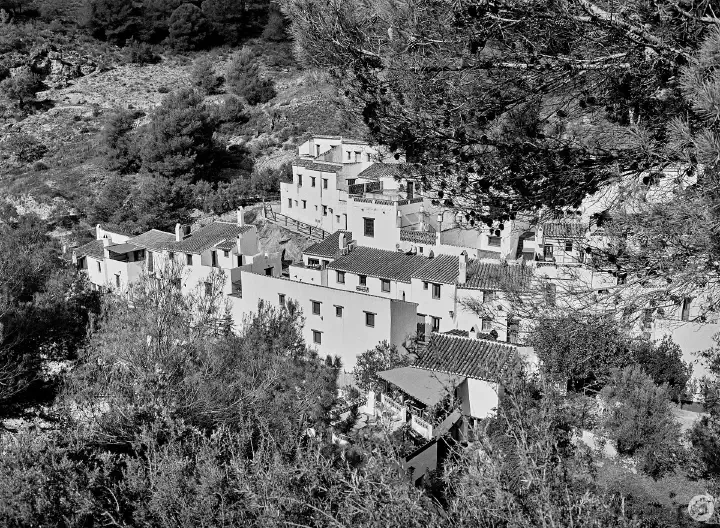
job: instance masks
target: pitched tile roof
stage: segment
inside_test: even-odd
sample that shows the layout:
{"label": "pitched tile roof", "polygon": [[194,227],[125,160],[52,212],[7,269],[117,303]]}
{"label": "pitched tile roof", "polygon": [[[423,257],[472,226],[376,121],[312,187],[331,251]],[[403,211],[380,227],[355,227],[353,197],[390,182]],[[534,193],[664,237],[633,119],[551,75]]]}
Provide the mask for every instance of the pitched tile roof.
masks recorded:
{"label": "pitched tile roof", "polygon": [[344,165],[334,163],[317,161],[299,158],[293,161],[293,166],[297,166],[305,168],[309,170],[333,173],[337,173],[341,171]]}
{"label": "pitched tile roof", "polygon": [[414,366],[418,368],[489,381],[501,380],[508,371],[513,371],[520,365],[520,358],[516,346],[507,343],[434,333],[431,337],[426,349]]}
{"label": "pitched tile roof", "polygon": [[323,241],[313,244],[303,251],[304,254],[315,256],[330,258],[336,258],[342,255],[339,246],[339,237],[341,233],[345,234],[345,239],[346,245],[352,241],[352,233],[349,231],[339,230],[326,237]]}
{"label": "pitched tile roof", "polygon": [[175,234],[166,232],[154,229],[153,229],[126,241],[134,245],[148,249],[158,251],[168,249],[175,241]]}
{"label": "pitched tile roof", "polygon": [[402,165],[396,164],[375,163],[358,174],[357,178],[363,178],[373,180],[378,180],[381,178],[399,178],[403,176]]}
{"label": "pitched tile roof", "polygon": [[414,278],[429,282],[449,284],[454,284],[457,280],[459,272],[459,259],[457,256],[445,255],[439,255],[431,259],[427,259],[424,266],[411,275]]}
{"label": "pitched tile roof", "polygon": [[545,237],[558,238],[584,238],[586,231],[586,226],[583,224],[578,222],[562,221],[556,222],[548,222],[543,225],[543,233]]}
{"label": "pitched tile roof", "polygon": [[467,280],[465,284],[458,286],[461,288],[487,290],[506,290],[512,288],[526,289],[529,285],[532,277],[532,269],[523,265],[513,265],[505,263],[484,262],[479,260],[475,260],[468,263]]}
{"label": "pitched tile roof", "polygon": [[346,255],[341,256],[327,266],[328,268],[358,274],[400,281],[409,283],[414,272],[427,263],[428,259],[420,256],[360,246],[355,248]]}
{"label": "pitched tile roof", "polygon": [[[168,249],[179,252],[199,254],[219,244],[223,245],[220,249],[231,248],[235,243],[237,236],[251,230],[253,226],[249,225],[239,226],[235,223],[227,222],[214,222],[196,230],[183,240],[179,242],[174,242]],[[232,245],[228,245],[231,240]]]}
{"label": "pitched tile roof", "polygon": [[77,257],[81,257],[88,256],[95,258],[102,259],[104,258],[104,249],[102,240],[93,240],[83,245],[78,247],[74,251]]}

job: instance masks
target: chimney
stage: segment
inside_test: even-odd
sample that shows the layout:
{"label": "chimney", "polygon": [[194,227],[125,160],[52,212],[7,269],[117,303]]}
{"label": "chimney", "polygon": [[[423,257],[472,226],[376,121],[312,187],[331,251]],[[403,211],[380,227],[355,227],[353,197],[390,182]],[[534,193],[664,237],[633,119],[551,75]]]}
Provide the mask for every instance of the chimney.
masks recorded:
{"label": "chimney", "polygon": [[101,227],[101,224],[97,224],[96,227],[96,239],[98,239],[98,240],[102,238],[102,235],[103,231]]}
{"label": "chimney", "polygon": [[108,237],[107,236],[102,239],[103,241],[103,247],[108,247],[112,244],[112,240]]}
{"label": "chimney", "polygon": [[401,228],[402,226],[402,214],[400,210],[397,210],[396,222],[396,226],[397,228]]}
{"label": "chimney", "polygon": [[242,228],[245,224],[244,217],[244,207],[240,206],[237,210],[237,225]]}
{"label": "chimney", "polygon": [[459,268],[458,283],[463,286],[467,281],[467,254],[464,250],[459,257]]}
{"label": "chimney", "polygon": [[339,250],[341,250],[345,249],[346,245],[346,237],[345,233],[340,233],[339,236]]}
{"label": "chimney", "polygon": [[182,241],[184,232],[183,231],[183,225],[179,223],[176,223],[175,230],[175,241],[178,242]]}
{"label": "chimney", "polygon": [[407,181],[406,185],[407,193],[407,200],[412,200],[414,196],[414,182],[412,181]]}

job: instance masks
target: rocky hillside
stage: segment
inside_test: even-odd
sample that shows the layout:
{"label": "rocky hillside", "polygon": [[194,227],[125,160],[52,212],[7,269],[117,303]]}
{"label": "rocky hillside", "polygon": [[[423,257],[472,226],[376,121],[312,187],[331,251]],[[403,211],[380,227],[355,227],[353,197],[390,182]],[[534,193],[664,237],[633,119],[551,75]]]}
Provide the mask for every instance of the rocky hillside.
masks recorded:
{"label": "rocky hillside", "polygon": [[[0,120],[0,142],[13,136],[26,134],[39,140],[44,150],[42,157],[31,163],[20,160],[6,150],[0,149],[0,188],[5,198],[37,205],[36,210],[44,216],[61,209],[79,212],[113,172],[106,169],[99,148],[98,137],[108,113],[117,108],[136,109],[146,112],[157,106],[166,94],[189,85],[190,69],[194,60],[203,54],[164,56],[158,64],[124,64],[122,51],[103,44],[107,51],[99,54],[84,53],[49,45],[25,54],[13,54],[13,61],[3,58],[12,69],[30,65],[42,78],[46,89],[37,94],[38,102],[29,116],[6,110]],[[268,52],[266,43],[257,43],[256,53],[264,66],[264,73],[275,81],[278,95],[268,103],[249,109],[249,122],[223,132],[219,140],[231,145],[242,145],[253,153],[256,168],[277,167],[294,157],[296,147],[308,133],[363,135],[363,129],[351,120],[337,104],[335,91],[319,72],[300,71],[294,64],[289,44],[280,44]],[[222,74],[232,50],[211,53],[217,74]]]}

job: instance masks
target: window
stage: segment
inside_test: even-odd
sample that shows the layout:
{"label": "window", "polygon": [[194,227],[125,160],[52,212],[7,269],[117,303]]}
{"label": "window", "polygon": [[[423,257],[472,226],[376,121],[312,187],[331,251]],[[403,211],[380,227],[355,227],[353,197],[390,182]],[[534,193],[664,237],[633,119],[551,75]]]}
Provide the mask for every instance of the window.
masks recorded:
{"label": "window", "polygon": [[432,293],[432,298],[435,299],[440,299],[440,296],[441,288],[440,284],[433,284]]}
{"label": "window", "polygon": [[571,241],[566,241],[565,244],[565,252],[571,252],[573,249],[573,242]]}
{"label": "window", "polygon": [[653,310],[651,309],[644,309],[643,312],[642,329],[645,330],[651,330],[652,326],[652,316]]}
{"label": "window", "polygon": [[439,332],[440,328],[440,322],[441,318],[431,316],[431,331],[434,332]]}
{"label": "window", "polygon": [[365,320],[366,326],[370,327],[374,327],[375,325],[375,316],[376,314],[369,312],[365,312]]}
{"label": "window", "polygon": [[144,250],[139,250],[134,252],[134,259],[135,261],[139,261],[143,259],[144,257]]}
{"label": "window", "polygon": [[356,180],[357,179],[351,178],[350,178],[346,180],[348,186],[351,186],[355,184]]}
{"label": "window", "polygon": [[323,205],[322,208],[323,206],[323,216],[327,216],[328,212],[328,210],[327,206]]}
{"label": "window", "polygon": [[230,257],[229,256],[229,251],[227,250],[223,250],[223,256],[226,258]]}
{"label": "window", "polygon": [[351,159],[351,155],[352,155],[350,151],[347,151],[347,160],[350,161]]}
{"label": "window", "polygon": [[320,262],[319,259],[308,258],[308,267],[312,267],[316,268],[320,266]]}
{"label": "window", "polygon": [[282,293],[278,295],[279,303],[280,306],[285,306],[286,302],[286,298],[285,294],[282,294]]}
{"label": "window", "polygon": [[316,187],[316,177],[311,177],[311,187]]}
{"label": "window", "polygon": [[323,178],[323,189],[328,189],[328,180],[327,178]]}
{"label": "window", "polygon": [[173,253],[175,252],[169,252],[168,254],[168,258],[170,261],[174,261],[175,254]]}
{"label": "window", "polygon": [[429,283],[424,281],[423,284],[423,289],[425,290],[429,289],[428,288]]}
{"label": "window", "polygon": [[303,209],[306,209],[307,207],[307,202],[306,200],[302,200],[302,205]]}
{"label": "window", "polygon": [[265,275],[268,276],[272,276],[274,268],[275,267],[267,267],[269,268],[265,268]]}
{"label": "window", "polygon": [[343,308],[342,306],[338,306],[336,305],[335,307],[336,317],[340,317],[340,319],[343,315]]}
{"label": "window", "polygon": [[381,290],[384,292],[390,292],[390,280],[382,279],[381,280]]}
{"label": "window", "polygon": [[484,291],[483,294],[483,302],[491,302],[495,301],[497,297],[495,291]]}
{"label": "window", "polygon": [[186,265],[191,266],[192,266],[193,262],[193,258],[192,254],[186,254]]}
{"label": "window", "polygon": [[153,254],[152,252],[148,252],[147,265],[148,272],[152,273],[154,270]]}
{"label": "window", "polygon": [[217,252],[215,251],[211,251],[211,266],[214,267],[218,267],[217,258]]}
{"label": "window", "polygon": [[690,315],[691,299],[689,298],[685,298],[682,303],[681,320],[685,321],[689,321]]}
{"label": "window", "polygon": [[337,274],[336,281],[336,282],[340,284],[344,284],[345,282],[345,272],[341,271],[337,271],[336,274]]}
{"label": "window", "polygon": [[552,258],[553,256],[554,251],[554,247],[551,245],[545,245],[543,249],[543,253],[545,258]]}
{"label": "window", "polygon": [[423,248],[421,245],[419,248],[419,252],[422,256],[423,252]]}
{"label": "window", "polygon": [[297,176],[298,178],[298,186],[302,186],[303,182],[302,184],[302,174],[298,174]]}
{"label": "window", "polygon": [[340,215],[336,215],[336,222],[339,223],[340,221]]}
{"label": "window", "polygon": [[317,301],[311,301],[312,305],[312,314],[315,315],[320,315],[321,313],[321,303]]}
{"label": "window", "polygon": [[513,344],[517,344],[519,339],[519,320],[513,318],[509,318],[507,324],[507,342]]}
{"label": "window", "polygon": [[497,236],[489,236],[488,239],[488,245],[494,247],[500,247],[501,245],[501,237]]}
{"label": "window", "polygon": [[99,262],[97,262],[97,268],[98,272],[99,272],[103,271],[101,269],[101,263]]}
{"label": "window", "polygon": [[288,198],[288,208],[292,208],[292,199]]}
{"label": "window", "polygon": [[367,284],[367,276],[363,275],[359,275],[359,282],[360,286],[366,286]]}
{"label": "window", "polygon": [[297,208],[298,204],[298,200],[295,200],[295,205]]}
{"label": "window", "polygon": [[213,290],[211,282],[206,282],[205,281],[204,286],[205,295],[208,296],[212,295],[212,290]]}
{"label": "window", "polygon": [[242,255],[237,255],[237,267],[243,266],[242,265]]}
{"label": "window", "polygon": [[120,286],[120,276],[119,274],[115,274],[115,284],[118,289]]}
{"label": "window", "polygon": [[361,161],[360,156],[361,156],[361,152],[357,152],[356,150],[355,155],[355,162],[359,162]]}
{"label": "window", "polygon": [[313,340],[314,344],[321,344],[322,340],[322,331],[312,330],[313,334]]}
{"label": "window", "polygon": [[370,153],[366,153],[366,161],[369,162],[371,161],[371,155]]}
{"label": "window", "polygon": [[490,332],[492,329],[492,321],[489,319],[484,319],[486,318],[482,319],[482,327],[481,327],[483,332]]}
{"label": "window", "polygon": [[374,219],[372,218],[364,218],[364,236],[369,237],[374,237]]}

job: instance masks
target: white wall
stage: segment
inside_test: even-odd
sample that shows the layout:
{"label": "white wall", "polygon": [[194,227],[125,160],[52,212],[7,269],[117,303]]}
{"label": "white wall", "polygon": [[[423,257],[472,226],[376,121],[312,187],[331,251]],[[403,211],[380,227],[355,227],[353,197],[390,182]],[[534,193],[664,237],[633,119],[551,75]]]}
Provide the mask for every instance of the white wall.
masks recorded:
{"label": "white wall", "polygon": [[456,393],[461,402],[462,411],[464,415],[480,419],[483,419],[494,415],[499,401],[497,384],[472,378],[466,378],[466,380],[457,387]]}
{"label": "white wall", "polygon": [[[236,325],[242,324],[243,315],[257,310],[257,302],[261,299],[273,306],[279,306],[279,294],[284,294],[287,300],[294,300],[298,302],[305,318],[304,335],[307,345],[317,349],[321,357],[328,355],[340,355],[346,370],[351,370],[354,366],[358,355],[385,340],[400,347],[407,336],[415,333],[416,304],[392,300],[370,295],[333,289],[313,284],[297,282],[281,278],[266,277],[242,271],[241,276],[243,292],[242,298],[230,297],[233,317]],[[375,327],[368,327],[365,323],[365,311],[375,313]],[[311,299],[321,302],[321,315],[312,315]],[[313,343],[313,329],[322,332],[322,342],[319,346]],[[336,317],[335,305],[343,306],[343,317]]]}

